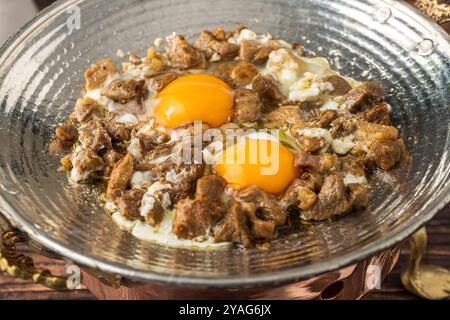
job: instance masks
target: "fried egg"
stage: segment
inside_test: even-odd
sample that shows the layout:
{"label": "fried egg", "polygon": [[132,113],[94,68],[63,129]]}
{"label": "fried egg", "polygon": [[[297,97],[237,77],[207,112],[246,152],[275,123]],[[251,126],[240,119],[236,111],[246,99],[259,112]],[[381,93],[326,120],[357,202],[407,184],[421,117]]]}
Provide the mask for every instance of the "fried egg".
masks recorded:
{"label": "fried egg", "polygon": [[202,121],[212,127],[217,127],[227,122],[233,113],[234,95],[232,88],[223,81],[213,76],[205,74],[194,74],[180,77],[175,80],[162,90],[157,97],[159,100],[155,108],[154,115],[157,123],[164,127],[175,128],[196,121]]}
{"label": "fried egg", "polygon": [[247,138],[227,148],[218,155],[218,160],[215,166],[216,173],[224,178],[232,188],[241,189],[254,185],[258,186],[262,190],[274,194],[282,193],[298,174],[297,168],[294,165],[294,154],[288,149],[278,142],[268,139],[251,139]]}

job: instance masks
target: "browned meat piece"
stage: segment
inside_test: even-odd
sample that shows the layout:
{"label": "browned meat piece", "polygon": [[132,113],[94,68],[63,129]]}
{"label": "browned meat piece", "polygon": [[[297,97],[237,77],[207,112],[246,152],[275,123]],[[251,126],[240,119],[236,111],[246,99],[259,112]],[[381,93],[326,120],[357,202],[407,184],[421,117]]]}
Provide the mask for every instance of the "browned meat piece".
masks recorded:
{"label": "browned meat piece", "polygon": [[229,210],[227,214],[223,220],[214,228],[214,235],[215,241],[219,242],[224,241],[228,241],[236,243],[240,243],[246,247],[250,247],[252,243],[252,239],[249,228],[249,220],[247,215],[240,204],[234,203]]}
{"label": "browned meat piece", "polygon": [[152,89],[158,92],[162,91],[168,84],[175,80],[178,76],[178,74],[174,72],[164,72],[166,73],[162,73],[154,75],[147,81],[149,82],[148,86]]}
{"label": "browned meat piece", "polygon": [[259,97],[257,93],[253,91],[248,89],[240,88],[235,91],[235,112],[234,119],[236,123],[241,124],[245,123],[258,121],[261,115],[261,102]]}
{"label": "browned meat piece", "polygon": [[287,125],[293,125],[297,123],[303,123],[300,107],[296,105],[284,105],[262,116],[262,120],[264,124],[264,127],[269,128],[279,128],[283,127]]}
{"label": "browned meat piece", "polygon": [[145,220],[140,214],[140,210],[141,202],[144,192],[143,190],[137,189],[130,189],[132,190],[120,191],[116,190],[116,194],[114,198],[114,202],[118,209],[121,215],[130,220]]}
{"label": "browned meat piece", "polygon": [[150,129],[146,130],[137,130],[137,132],[135,132],[135,135],[139,140],[141,146],[144,151],[147,152],[153,149],[157,146],[162,144],[170,140],[170,136],[165,132],[155,129]]}
{"label": "browned meat piece", "polygon": [[306,181],[299,179],[295,179],[284,193],[282,197],[280,202],[282,206],[286,209],[292,206],[295,206],[303,210],[308,210],[314,205],[317,200],[317,196],[313,190],[314,188],[310,181]]}
{"label": "browned meat piece", "polygon": [[259,219],[255,216],[251,216],[251,234],[256,238],[265,239],[269,240],[273,238],[275,233],[276,227],[275,223],[272,221],[267,221]]}
{"label": "browned meat piece", "polygon": [[226,62],[222,63],[219,63],[216,68],[213,72],[214,75],[220,78],[224,81],[230,84],[233,84],[233,81],[231,77],[231,74],[236,64],[232,62]]}
{"label": "browned meat piece", "polygon": [[164,70],[166,67],[163,57],[160,53],[157,53],[155,49],[151,46],[147,51],[147,55],[145,61],[146,65],[149,67],[150,71],[143,76],[147,77],[160,72]]}
{"label": "browned meat piece", "polygon": [[351,208],[351,206],[347,198],[346,189],[341,175],[337,173],[332,173],[325,178],[321,189],[317,197],[317,200],[312,208],[300,212],[301,218],[305,220],[312,220],[319,221],[328,219],[346,212]]}
{"label": "browned meat piece", "polygon": [[200,199],[189,199],[187,198],[179,200],[176,206],[176,212],[172,227],[174,234],[181,238],[190,239],[200,236],[205,235],[209,228],[220,220],[226,212],[227,209],[225,205],[220,202]]}
{"label": "browned meat piece", "polygon": [[114,62],[110,59],[103,59],[92,65],[86,70],[84,74],[86,82],[85,90],[91,90],[99,88],[106,81],[108,77],[116,72],[116,68]]}
{"label": "browned meat piece", "polygon": [[[219,54],[221,59],[232,59],[237,55],[239,50],[239,46],[220,39],[215,37],[214,33],[207,31],[203,31],[200,35],[195,44],[197,48],[203,51],[208,59],[215,53]],[[224,35],[219,31],[215,33],[221,37]]]}
{"label": "browned meat piece", "polygon": [[285,99],[280,90],[279,85],[275,79],[269,75],[263,76],[259,74],[253,79],[252,84],[252,88],[260,95],[261,99],[265,99],[265,100],[273,102],[274,101],[279,103]]}
{"label": "browned meat piece", "polygon": [[163,208],[161,203],[159,200],[155,200],[153,204],[151,209],[149,210],[148,211],[146,216],[145,219],[147,223],[148,224],[152,226],[156,226],[162,222],[164,215],[164,208]]}
{"label": "browned meat piece", "polygon": [[353,113],[359,112],[371,107],[375,104],[384,101],[384,91],[381,85],[377,82],[365,82],[357,87],[351,90],[344,96],[340,106],[341,109],[347,109]]}
{"label": "browned meat piece", "polygon": [[118,190],[122,191],[126,189],[131,179],[134,169],[134,160],[132,155],[129,152],[125,157],[115,164],[112,170],[109,181],[108,182],[107,191],[106,196],[111,199],[114,197],[114,193]]}
{"label": "browned meat piece", "polygon": [[378,167],[384,170],[388,170],[395,166],[401,159],[405,151],[405,147],[404,143],[402,139],[392,140],[377,141],[373,143],[370,147],[371,153],[372,151],[374,161]]}
{"label": "browned meat piece", "polygon": [[320,155],[310,155],[305,152],[301,152],[295,157],[294,165],[302,169],[308,169],[320,173],[327,173],[333,170],[338,168],[339,164],[338,159],[336,155],[327,153]]}
{"label": "browned meat piece", "polygon": [[344,157],[340,157],[339,159],[341,163],[341,168],[344,173],[349,173],[355,176],[365,177],[367,158],[356,157],[351,155],[348,155]]}
{"label": "browned meat piece", "polygon": [[64,124],[56,128],[55,133],[56,138],[61,141],[66,142],[75,142],[78,136],[78,132],[76,127],[74,125],[70,124]]}
{"label": "browned meat piece", "polygon": [[386,103],[378,103],[373,107],[363,112],[359,113],[356,115],[356,119],[363,121],[370,122],[378,124],[390,126],[391,124],[390,120],[389,111]]}
{"label": "browned meat piece", "polygon": [[167,42],[167,46],[166,50],[170,62],[173,67],[178,67],[182,69],[187,69],[195,67],[200,68],[206,68],[206,60],[202,52],[197,49],[188,42],[186,41],[184,37],[179,35],[168,37]]}
{"label": "browned meat piece", "polygon": [[105,127],[106,131],[113,141],[120,142],[130,141],[130,132],[126,125],[125,125],[121,123],[114,122],[110,122],[105,125]]}
{"label": "browned meat piece", "polygon": [[203,175],[205,167],[203,163],[202,165],[186,165],[181,168],[177,173],[177,178],[174,189],[175,189],[174,200],[175,202],[186,197],[191,193],[194,183]]}
{"label": "browned meat piece", "polygon": [[330,127],[331,127],[329,131],[332,136],[335,140],[337,138],[345,137],[353,133],[355,129],[355,124],[353,120],[344,118],[345,117],[339,117],[333,121],[330,125]]}
{"label": "browned meat piece", "polygon": [[209,175],[201,178],[197,181],[196,194],[197,199],[210,200],[219,200],[223,192],[226,185],[226,181],[222,177],[215,175]]}
{"label": "browned meat piece", "polygon": [[329,92],[331,95],[338,96],[342,96],[348,93],[352,88],[350,84],[343,78],[337,75],[333,75],[327,77],[323,79],[323,82],[328,82],[332,84],[333,86],[333,90]]}
{"label": "browned meat piece", "polygon": [[102,123],[98,121],[92,120],[82,129],[80,133],[79,140],[84,147],[93,150],[94,152],[98,152],[104,149],[112,149],[111,139],[104,127]]}
{"label": "browned meat piece", "polygon": [[71,178],[77,182],[86,180],[101,172],[104,166],[103,160],[95,153],[89,149],[81,149],[73,153],[70,158],[71,164],[73,168],[71,174]]}
{"label": "browned meat piece", "polygon": [[104,161],[105,167],[104,172],[105,176],[110,176],[112,170],[114,165],[124,157],[124,155],[116,151],[112,150],[108,150],[102,157],[103,161]]}
{"label": "browned meat piece", "polygon": [[302,149],[307,152],[314,153],[324,152],[327,151],[330,145],[330,138],[326,136],[314,135],[309,135],[307,132],[311,130],[323,130],[320,128],[307,128],[303,130],[298,130],[296,125],[291,131],[292,136],[297,140]]}
{"label": "browned meat piece", "polygon": [[312,127],[329,128],[330,128],[331,123],[338,118],[338,114],[337,111],[333,110],[326,110],[319,114],[318,119],[312,122]]}
{"label": "browned meat piece", "polygon": [[100,117],[105,113],[105,107],[95,100],[89,97],[85,97],[78,100],[72,113],[69,117],[69,119],[75,122],[82,123],[92,120],[93,116],[96,115]]}
{"label": "browned meat piece", "polygon": [[355,121],[354,124],[355,130],[353,134],[356,140],[360,140],[362,143],[370,145],[372,141],[392,140],[396,140],[398,137],[398,131],[395,127],[382,125],[363,121]]}
{"label": "browned meat piece", "polygon": [[258,188],[258,187],[254,185],[242,190],[238,193],[238,197],[243,204],[244,208],[255,215],[257,219],[258,218],[267,221],[271,221],[278,225],[282,225],[286,222],[287,215],[286,211],[278,205],[276,197],[265,192]]}
{"label": "browned meat piece", "polygon": [[230,76],[231,79],[235,85],[239,87],[243,87],[251,83],[254,78],[259,74],[258,70],[253,64],[244,62],[239,62],[232,70]]}
{"label": "browned meat piece", "polygon": [[272,51],[277,50],[281,48],[280,44],[276,41],[270,40],[268,44],[262,45],[257,41],[253,40],[241,40],[240,45],[239,56],[241,61],[250,62],[256,64],[262,64],[268,59],[269,55]]}
{"label": "browned meat piece", "polygon": [[365,186],[360,184],[348,184],[347,187],[349,194],[349,201],[354,209],[360,210],[366,208],[368,203],[368,196],[367,191]]}
{"label": "browned meat piece", "polygon": [[49,153],[52,155],[64,152],[69,151],[78,138],[78,132],[76,127],[70,123],[66,123],[56,128],[55,132],[55,136],[49,146]]}
{"label": "browned meat piece", "polygon": [[146,91],[145,84],[145,80],[115,80],[110,84],[102,91],[102,95],[107,97],[115,101],[123,104],[128,102],[134,99],[140,104],[145,96]]}
{"label": "browned meat piece", "polygon": [[232,32],[225,31],[222,27],[219,27],[214,30],[213,31],[212,33],[215,38],[219,40],[227,40],[232,36]]}

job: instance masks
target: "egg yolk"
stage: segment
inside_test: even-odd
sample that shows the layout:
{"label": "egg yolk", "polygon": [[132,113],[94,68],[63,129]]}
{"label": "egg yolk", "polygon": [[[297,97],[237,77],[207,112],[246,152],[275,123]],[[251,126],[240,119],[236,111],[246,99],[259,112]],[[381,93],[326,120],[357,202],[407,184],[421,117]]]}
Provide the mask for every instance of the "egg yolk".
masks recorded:
{"label": "egg yolk", "polygon": [[165,87],[158,95],[159,100],[155,108],[155,119],[162,126],[170,128],[174,128],[196,121],[201,121],[206,123],[212,127],[217,127],[227,122],[232,114],[234,101],[234,94],[232,88],[223,81],[213,76],[204,74],[182,76],[178,78]]}
{"label": "egg yolk", "polygon": [[275,194],[280,193],[286,189],[287,187],[298,174],[298,170],[294,165],[294,154],[288,149],[277,142],[269,140],[257,139],[246,139],[227,148],[218,155],[218,160],[215,167],[216,173],[224,178],[232,188],[241,189],[255,185],[264,191]]}

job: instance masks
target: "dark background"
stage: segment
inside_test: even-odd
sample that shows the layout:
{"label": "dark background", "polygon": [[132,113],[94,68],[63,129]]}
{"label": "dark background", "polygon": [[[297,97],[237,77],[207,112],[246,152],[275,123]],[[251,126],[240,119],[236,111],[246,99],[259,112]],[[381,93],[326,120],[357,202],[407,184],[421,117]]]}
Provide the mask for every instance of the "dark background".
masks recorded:
{"label": "dark background", "polygon": [[[95,299],[86,288],[63,293],[50,290],[29,280],[14,279],[6,275],[0,274],[0,299]],[[423,263],[435,264],[450,269],[450,204],[437,214],[431,222],[427,224],[428,238],[428,250]],[[55,0],[0,0],[0,45],[14,32],[40,10],[51,4]],[[397,300],[410,299],[420,299],[404,289],[400,281],[400,272],[407,265],[409,252],[407,240],[402,245],[402,253],[397,265],[382,285],[382,289],[375,290],[364,298],[367,299],[378,300],[393,299]],[[37,255],[25,248],[23,252],[33,257],[37,265],[47,268],[57,274],[63,271],[64,262],[51,260]],[[442,26],[450,33],[450,23],[446,23]],[[450,0],[437,0],[441,4],[450,4]],[[411,3],[424,0],[407,0]]]}

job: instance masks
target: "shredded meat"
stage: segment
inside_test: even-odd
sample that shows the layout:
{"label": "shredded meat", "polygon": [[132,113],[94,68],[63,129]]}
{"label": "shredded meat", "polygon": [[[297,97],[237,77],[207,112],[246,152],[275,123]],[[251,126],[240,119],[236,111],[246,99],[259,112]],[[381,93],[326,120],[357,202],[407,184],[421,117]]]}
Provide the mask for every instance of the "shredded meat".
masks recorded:
{"label": "shredded meat", "polygon": [[173,67],[178,67],[182,69],[187,69],[195,67],[200,69],[206,68],[206,60],[202,52],[190,44],[183,36],[179,35],[175,35],[167,38],[167,46],[166,50],[170,62]]}
{"label": "shredded meat", "polygon": [[86,82],[86,87],[85,85],[86,90],[91,90],[99,88],[108,78],[110,76],[116,73],[116,68],[114,62],[110,59],[103,59],[92,65],[86,70],[84,75]]}
{"label": "shredded meat", "polygon": [[258,94],[253,91],[248,89],[240,88],[235,91],[235,114],[234,118],[236,123],[241,124],[245,123],[258,121],[261,115],[261,102]]}

